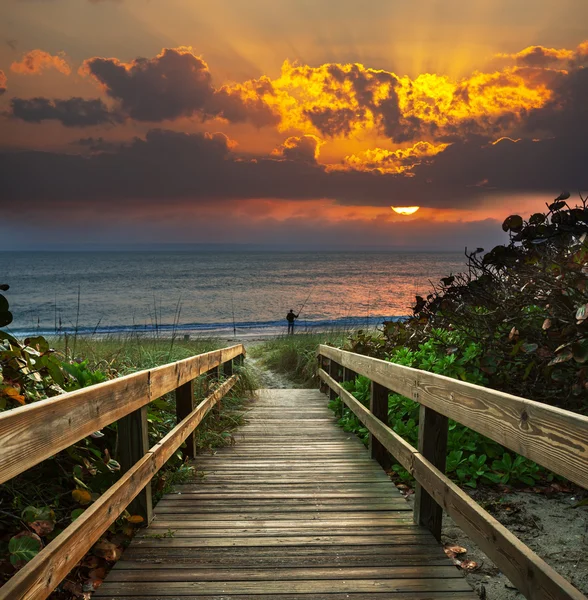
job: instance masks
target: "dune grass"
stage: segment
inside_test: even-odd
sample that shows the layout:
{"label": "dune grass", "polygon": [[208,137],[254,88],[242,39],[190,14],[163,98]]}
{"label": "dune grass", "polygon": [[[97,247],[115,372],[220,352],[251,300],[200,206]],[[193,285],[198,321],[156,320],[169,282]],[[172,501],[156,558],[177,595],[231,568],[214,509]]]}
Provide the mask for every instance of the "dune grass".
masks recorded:
{"label": "dune grass", "polygon": [[252,357],[259,358],[262,365],[272,370],[285,375],[295,383],[310,387],[316,385],[317,360],[316,355],[318,344],[329,344],[340,347],[348,337],[348,332],[335,330],[318,333],[307,333],[283,336],[265,341],[258,345],[251,348],[249,352]]}
{"label": "dune grass", "polygon": [[90,368],[102,370],[110,374],[124,375],[139,370],[151,368],[168,363],[220,348],[224,344],[213,338],[199,338],[194,340],[151,338],[133,335],[99,337],[87,336],[50,338],[51,346],[66,358],[74,360],[85,360]]}

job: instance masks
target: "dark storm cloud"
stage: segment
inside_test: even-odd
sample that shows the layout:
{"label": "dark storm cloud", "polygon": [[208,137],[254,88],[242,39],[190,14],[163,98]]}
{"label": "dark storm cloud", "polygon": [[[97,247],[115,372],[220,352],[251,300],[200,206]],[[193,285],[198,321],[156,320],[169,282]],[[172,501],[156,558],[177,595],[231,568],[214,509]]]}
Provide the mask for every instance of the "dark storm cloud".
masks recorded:
{"label": "dark storm cloud", "polygon": [[141,121],[154,122],[196,115],[203,119],[221,117],[233,122],[250,121],[259,126],[275,123],[279,120],[259,97],[251,99],[240,93],[240,88],[222,88],[218,90],[212,85],[212,77],[207,64],[187,48],[163,49],[161,54],[151,59],[141,57],[127,64],[113,58],[92,58],[85,61],[84,69],[103,85],[107,95],[119,101],[121,109],[129,118]]}
{"label": "dark storm cloud", "polygon": [[436,157],[434,163],[415,166],[413,177],[348,170],[329,171],[317,163],[269,157],[248,158],[234,154],[230,140],[222,134],[188,134],[152,129],[144,139],[137,139],[115,150],[85,156],[40,152],[6,152],[0,155],[0,185],[5,199],[4,214],[21,206],[16,200],[25,200],[28,208],[38,207],[67,213],[72,204],[100,211],[124,211],[150,204],[164,210],[165,203],[178,202],[188,205],[233,199],[271,198],[276,199],[304,199],[331,198],[342,204],[381,206],[405,203],[436,207],[462,207],[475,205],[480,181],[487,180],[488,186],[502,193],[530,190],[552,192],[565,188],[587,188],[584,160],[567,155],[565,142],[553,139],[540,142],[524,141],[480,145],[479,141],[454,144]]}
{"label": "dark storm cloud", "polygon": [[76,97],[65,99],[51,99],[40,97],[26,99],[14,97],[10,101],[12,117],[32,123],[39,123],[46,120],[57,120],[67,127],[80,127],[100,125],[118,122],[121,120],[119,115],[110,111],[101,99],[87,99]]}
{"label": "dark storm cloud", "polygon": [[579,68],[559,77],[554,86],[553,98],[543,107],[530,112],[525,122],[525,129],[529,132],[537,131],[566,140],[568,144],[568,154],[575,153],[585,154],[588,132],[588,68]]}

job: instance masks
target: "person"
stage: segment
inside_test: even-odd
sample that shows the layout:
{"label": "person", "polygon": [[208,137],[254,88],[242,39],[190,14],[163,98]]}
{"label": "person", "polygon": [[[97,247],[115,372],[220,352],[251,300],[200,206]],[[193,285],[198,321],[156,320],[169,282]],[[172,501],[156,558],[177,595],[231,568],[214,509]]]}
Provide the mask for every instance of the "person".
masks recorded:
{"label": "person", "polygon": [[293,309],[290,309],[290,310],[287,314],[286,318],[288,322],[288,334],[293,334],[294,332],[294,326],[295,320],[299,315],[294,313]]}

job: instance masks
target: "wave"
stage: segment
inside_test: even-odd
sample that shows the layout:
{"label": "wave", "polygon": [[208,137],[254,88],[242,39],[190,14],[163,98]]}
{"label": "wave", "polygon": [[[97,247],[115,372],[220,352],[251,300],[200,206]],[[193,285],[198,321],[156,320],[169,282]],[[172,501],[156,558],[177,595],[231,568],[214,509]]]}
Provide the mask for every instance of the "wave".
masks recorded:
{"label": "wave", "polygon": [[[287,328],[286,320],[273,320],[271,321],[252,321],[200,323],[165,324],[151,325],[101,325],[94,327],[64,327],[57,330],[53,328],[19,328],[11,329],[10,333],[16,337],[24,337],[36,335],[50,336],[71,335],[87,336],[92,335],[116,335],[133,333],[140,334],[164,334],[197,333],[201,334],[224,333],[251,334],[256,332],[263,333],[279,333]],[[373,328],[381,325],[385,321],[399,321],[406,320],[407,316],[390,316],[378,315],[369,317],[363,316],[349,316],[332,319],[298,320],[296,324],[296,331],[314,331],[334,329],[350,329]]]}

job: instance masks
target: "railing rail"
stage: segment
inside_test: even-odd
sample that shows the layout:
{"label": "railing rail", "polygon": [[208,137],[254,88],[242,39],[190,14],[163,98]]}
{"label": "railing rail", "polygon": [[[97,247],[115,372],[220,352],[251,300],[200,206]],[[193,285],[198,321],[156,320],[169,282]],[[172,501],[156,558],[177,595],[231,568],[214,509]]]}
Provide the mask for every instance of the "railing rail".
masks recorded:
{"label": "railing rail", "polygon": [[[239,376],[233,373],[233,362],[242,360],[245,354],[243,346],[239,344],[131,375],[6,412],[0,416],[0,482],[6,481],[116,420],[119,424],[120,450],[127,453],[119,459],[125,474],[0,589],[0,600],[44,600],[131,502],[135,501],[135,510],[149,522],[151,518],[151,496],[149,487],[151,479],[184,442],[188,442],[185,453],[192,457],[194,452],[193,432],[212,407],[216,405],[237,382]],[[175,390],[178,425],[149,450],[147,436],[147,405],[153,400]],[[194,408],[193,380],[198,376],[219,371],[227,379]]]}
{"label": "railing rail", "polygon": [[[331,397],[338,396],[369,430],[371,454],[385,466],[390,464],[390,453],[417,481],[415,500],[415,522],[426,527],[439,539],[441,531],[442,511],[446,511],[456,522],[498,566],[526,598],[537,600],[586,600],[585,596],[483,509],[444,474],[445,469],[448,417],[463,424],[582,486],[588,488],[588,417],[461,381],[326,346],[321,344],[317,350],[320,363],[319,376],[329,389]],[[389,391],[397,392],[421,404],[418,450],[413,447],[394,432],[387,424],[387,400]],[[362,375],[372,380],[370,411],[339,384]]]}

